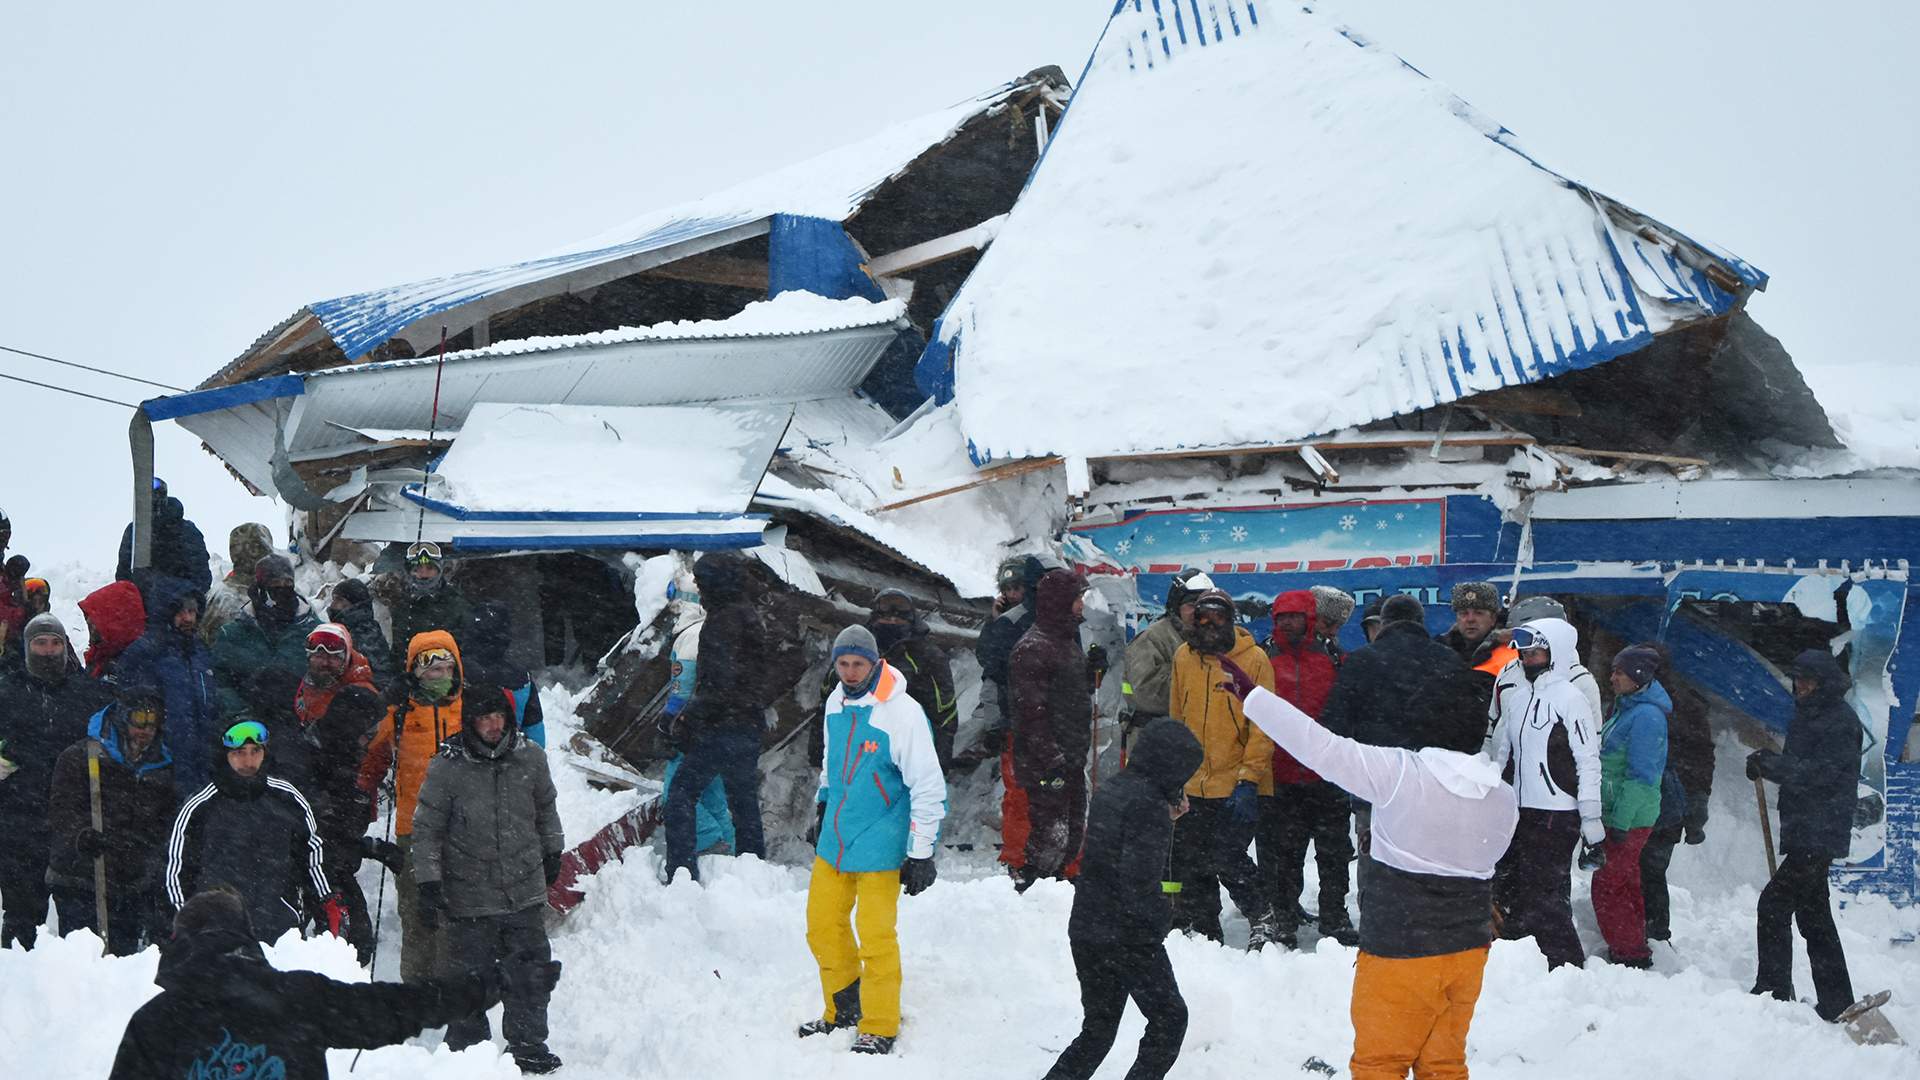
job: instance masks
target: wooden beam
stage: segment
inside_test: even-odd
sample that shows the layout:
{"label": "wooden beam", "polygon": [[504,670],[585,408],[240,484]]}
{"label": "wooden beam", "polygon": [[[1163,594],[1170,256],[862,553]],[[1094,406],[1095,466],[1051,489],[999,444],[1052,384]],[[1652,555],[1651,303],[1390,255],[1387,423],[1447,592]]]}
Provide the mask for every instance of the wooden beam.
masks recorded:
{"label": "wooden beam", "polygon": [[979,487],[1002,480],[1024,475],[1065,463],[1058,455],[1015,462],[989,470],[970,480],[874,508],[871,512],[878,513],[902,508]]}
{"label": "wooden beam", "polygon": [[1005,213],[966,229],[916,244],[869,260],[865,266],[867,273],[874,278],[905,273],[971,251],[983,249],[991,243],[1008,217]]}
{"label": "wooden beam", "polygon": [[755,260],[712,253],[702,253],[645,271],[646,276],[696,283],[736,287],[765,292],[768,286],[769,272],[766,263]]}
{"label": "wooden beam", "polygon": [[1552,453],[1603,459],[1663,464],[1678,467],[1708,467],[1711,463],[1705,459],[1693,457],[1637,452],[1601,450],[1569,445],[1550,445],[1543,448]]}
{"label": "wooden beam", "polygon": [[1570,393],[1560,389],[1541,386],[1516,386],[1489,391],[1467,397],[1458,403],[1463,406],[1496,412],[1552,416],[1575,417],[1582,415],[1582,409]]}

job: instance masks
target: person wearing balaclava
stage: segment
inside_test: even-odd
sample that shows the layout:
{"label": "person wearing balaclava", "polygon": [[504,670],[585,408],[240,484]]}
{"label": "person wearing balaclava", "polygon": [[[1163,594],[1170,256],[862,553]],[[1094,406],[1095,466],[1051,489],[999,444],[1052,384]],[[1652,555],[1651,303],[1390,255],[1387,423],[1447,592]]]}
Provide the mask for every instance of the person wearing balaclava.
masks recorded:
{"label": "person wearing balaclava", "polygon": [[222,627],[249,608],[253,571],[259,560],[273,553],[272,535],[268,527],[260,523],[245,523],[234,528],[229,536],[230,571],[208,592],[201,622],[201,637],[211,649]]}
{"label": "person wearing balaclava", "polygon": [[372,594],[365,581],[347,577],[335,585],[329,597],[328,619],[347,628],[356,647],[366,659],[371,669],[376,686],[385,689],[398,675],[390,642],[374,611]]}
{"label": "person wearing balaclava", "polygon": [[134,525],[130,522],[123,532],[115,578],[119,580],[133,580],[146,595],[155,581],[165,578],[174,578],[203,599],[212,586],[210,557],[203,534],[194,523],[185,517],[182,501],[169,495],[166,482],[155,476],[152,481],[151,538],[148,567],[136,575],[132,566]]}
{"label": "person wearing balaclava", "polygon": [[167,723],[162,736],[174,763],[173,778],[178,796],[183,800],[203,788],[211,778],[211,763],[204,748],[220,729],[221,713],[214,680],[212,655],[197,634],[201,605],[198,595],[178,580],[160,579],[151,585],[145,633],[119,656],[114,675],[120,686],[157,686],[164,698]]}
{"label": "person wearing balaclava", "polygon": [[958,698],[948,657],[942,649],[931,642],[929,625],[916,611],[912,600],[904,591],[889,588],[876,595],[867,625],[874,637],[881,657],[907,680],[907,693],[920,705],[932,727],[935,748],[943,773],[952,766],[955,735],[957,731]]}
{"label": "person wearing balaclava", "polygon": [[392,667],[397,672],[408,671],[406,654],[413,639],[423,633],[440,629],[457,636],[466,633],[473,620],[472,606],[460,588],[448,579],[450,569],[439,544],[425,540],[406,547],[404,589],[390,602]]}
{"label": "person wearing balaclava", "polygon": [[269,555],[256,562],[250,592],[250,610],[234,618],[220,633],[213,648],[215,682],[223,715],[236,716],[252,712],[250,693],[261,673],[270,669],[290,675],[296,683],[308,671],[307,636],[321,624],[295,589],[293,563],[282,555]]}
{"label": "person wearing balaclava", "polygon": [[1602,820],[1601,728],[1583,692],[1571,682],[1569,673],[1577,658],[1577,632],[1567,621],[1544,617],[1515,628],[1511,636],[1527,681],[1506,699],[1512,712],[1491,755],[1518,794],[1521,818],[1494,881],[1494,902],[1503,915],[1502,936],[1512,939],[1534,937],[1550,967],[1583,965],[1586,955],[1573,923],[1570,896],[1573,851],[1584,839],[1583,867],[1591,869],[1604,862],[1603,844],[1608,836]]}
{"label": "person wearing balaclava", "polygon": [[1086,652],[1079,639],[1086,582],[1071,570],[1050,570],[1038,581],[1034,624],[1013,649],[1008,665],[1014,777],[1026,794],[1028,827],[1023,864],[1013,871],[1017,888],[1023,891],[1040,877],[1068,878],[1077,873],[1077,861],[1085,823],[1087,765],[1091,751],[1092,702]]}
{"label": "person wearing balaclava", "polygon": [[70,669],[68,642],[63,624],[53,615],[40,615],[27,622],[23,633],[25,654],[21,667],[0,679],[0,837],[0,949],[15,942],[30,949],[47,914],[50,893],[46,878],[49,849],[48,799],[54,762],[65,747],[86,734],[88,718],[111,701],[111,695],[95,681]]}

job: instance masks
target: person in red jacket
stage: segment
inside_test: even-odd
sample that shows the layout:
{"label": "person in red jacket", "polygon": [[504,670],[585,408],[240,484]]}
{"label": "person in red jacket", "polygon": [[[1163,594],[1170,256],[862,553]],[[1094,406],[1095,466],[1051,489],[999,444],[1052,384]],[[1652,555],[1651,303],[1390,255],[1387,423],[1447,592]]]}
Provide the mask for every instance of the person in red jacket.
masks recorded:
{"label": "person in red jacket", "polygon": [[96,679],[112,682],[117,660],[146,631],[147,615],[143,598],[138,588],[131,581],[117,581],[92,592],[77,604],[85,617],[89,633],[89,644],[84,658],[87,675]]}
{"label": "person in red jacket", "polygon": [[1029,826],[1024,863],[1014,874],[1021,891],[1039,877],[1070,877],[1077,872],[1077,859],[1083,838],[1087,795],[1086,770],[1092,735],[1091,681],[1079,635],[1086,584],[1076,573],[1058,568],[1043,575],[1038,582],[1035,622],[1010,653],[1009,676],[1015,774],[1026,793]]}
{"label": "person in red jacket", "polygon": [[[1356,945],[1359,937],[1347,913],[1348,865],[1354,855],[1349,833],[1349,800],[1345,793],[1300,763],[1285,750],[1276,748],[1273,757],[1273,796],[1262,798],[1256,844],[1259,866],[1272,901],[1279,932],[1275,939],[1290,948],[1295,946],[1308,843],[1313,845],[1319,876],[1319,932],[1346,945]],[[1311,718],[1319,719],[1337,676],[1335,662],[1315,633],[1316,597],[1304,589],[1279,594],[1272,605],[1273,629],[1267,648],[1272,664],[1276,693]]]}

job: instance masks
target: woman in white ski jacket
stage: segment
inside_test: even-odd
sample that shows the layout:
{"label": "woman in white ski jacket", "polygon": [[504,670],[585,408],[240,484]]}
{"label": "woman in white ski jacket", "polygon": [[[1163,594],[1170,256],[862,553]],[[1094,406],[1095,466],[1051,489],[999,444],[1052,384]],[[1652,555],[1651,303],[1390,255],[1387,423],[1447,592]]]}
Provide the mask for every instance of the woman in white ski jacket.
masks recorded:
{"label": "woman in white ski jacket", "polygon": [[1495,764],[1505,770],[1519,797],[1520,821],[1495,883],[1495,904],[1502,914],[1502,937],[1534,937],[1551,967],[1584,964],[1585,956],[1571,914],[1571,868],[1576,844],[1584,838],[1592,858],[1606,837],[1601,817],[1600,721],[1584,692],[1571,681],[1570,671],[1578,665],[1577,632],[1564,620],[1549,618],[1527,622],[1513,631],[1512,644],[1519,650],[1524,680],[1507,696],[1503,730],[1492,749]]}

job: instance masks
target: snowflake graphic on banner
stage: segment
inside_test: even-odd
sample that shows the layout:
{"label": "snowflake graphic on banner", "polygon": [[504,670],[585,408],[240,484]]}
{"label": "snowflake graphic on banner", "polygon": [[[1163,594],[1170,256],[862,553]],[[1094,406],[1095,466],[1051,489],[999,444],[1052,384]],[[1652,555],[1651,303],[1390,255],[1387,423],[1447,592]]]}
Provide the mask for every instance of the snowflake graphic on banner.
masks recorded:
{"label": "snowflake graphic on banner", "polygon": [[1116,552],[1123,556],[1129,552],[1132,546],[1132,541],[1129,539],[1123,539],[1115,545]]}
{"label": "snowflake graphic on banner", "polygon": [[1384,531],[1389,528],[1389,523],[1384,520],[1379,520],[1375,526],[1376,530]]}
{"label": "snowflake graphic on banner", "polygon": [[1248,537],[1248,530],[1243,526],[1235,525],[1229,531],[1230,538],[1236,543],[1245,542]]}
{"label": "snowflake graphic on banner", "polygon": [[1358,524],[1358,520],[1352,513],[1339,518],[1339,525],[1342,530],[1350,532],[1354,530]]}
{"label": "snowflake graphic on banner", "polygon": [[1198,539],[1201,544],[1211,544],[1211,530],[1203,530],[1198,531]]}

